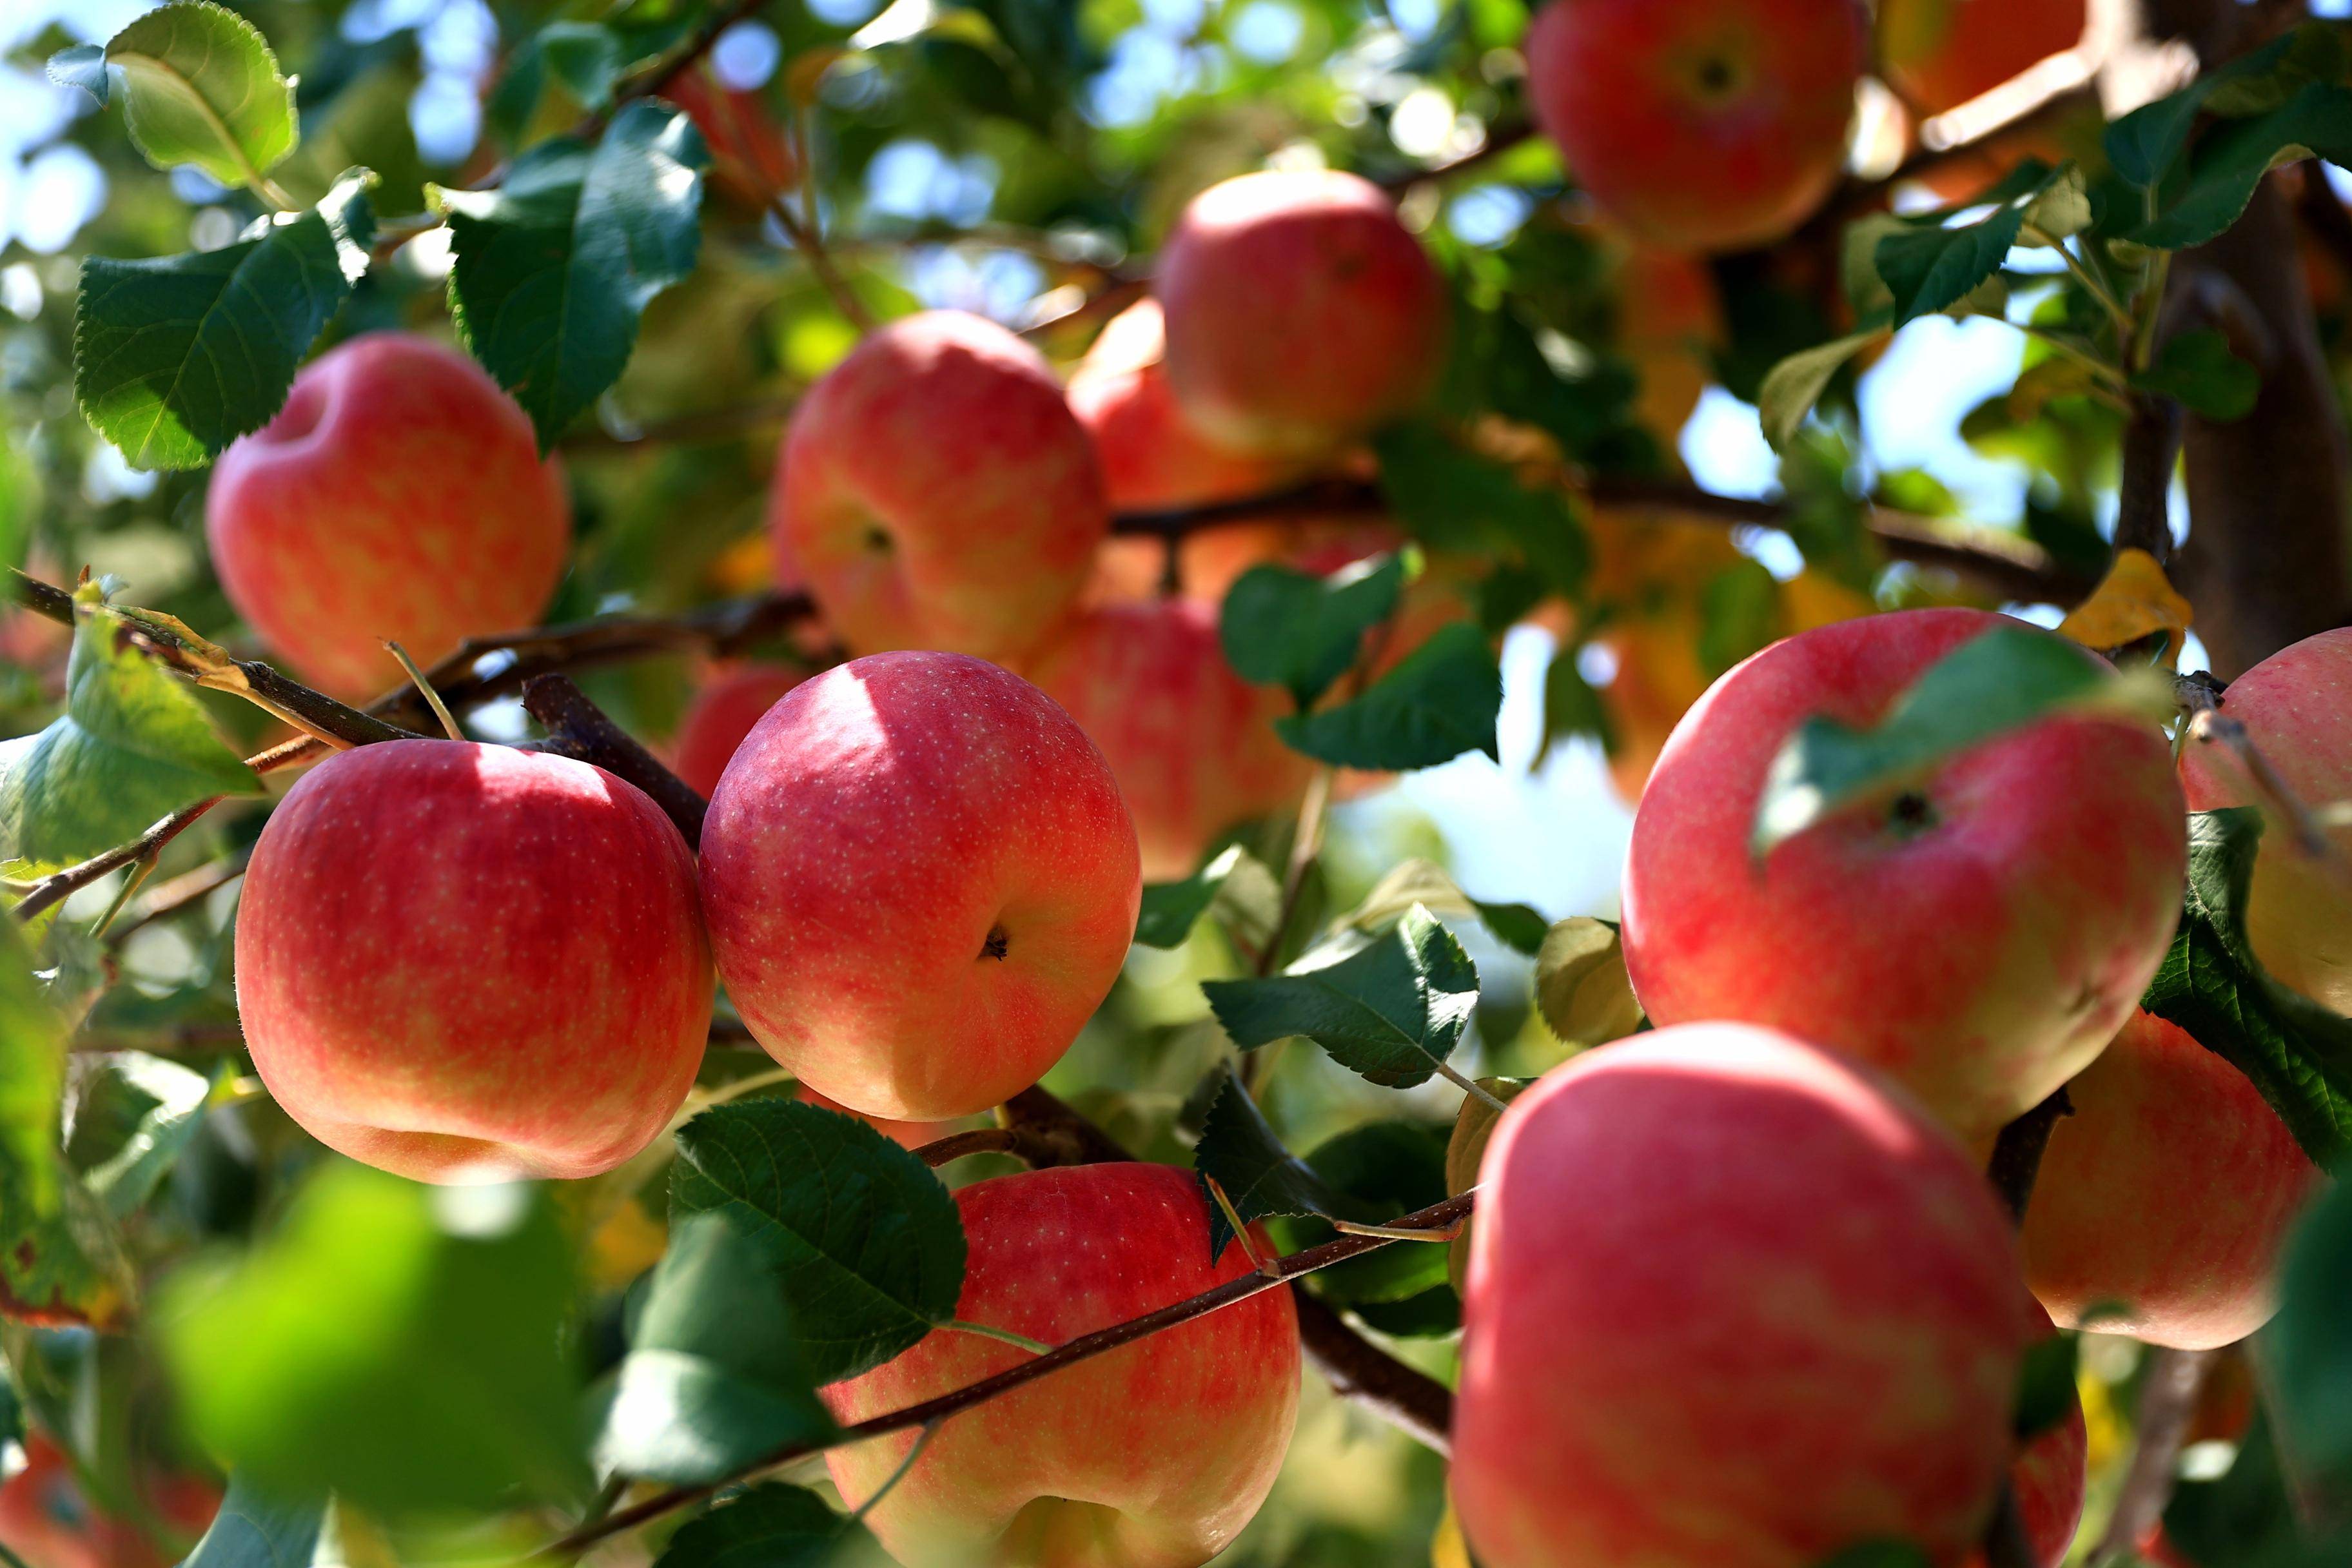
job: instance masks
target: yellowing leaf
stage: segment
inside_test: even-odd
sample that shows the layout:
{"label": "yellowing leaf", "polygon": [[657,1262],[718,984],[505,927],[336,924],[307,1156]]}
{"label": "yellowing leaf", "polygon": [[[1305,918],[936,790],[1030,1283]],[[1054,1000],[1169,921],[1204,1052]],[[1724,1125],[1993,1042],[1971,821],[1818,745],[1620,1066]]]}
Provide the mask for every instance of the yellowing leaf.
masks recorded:
{"label": "yellowing leaf", "polygon": [[2089,597],[2061,622],[2060,633],[2094,649],[2112,649],[2134,643],[2160,630],[2168,635],[2164,663],[2168,666],[2177,659],[2192,620],[2192,606],[2170,584],[2161,565],[2148,552],[2134,548],[2119,550],[2105,579]]}
{"label": "yellowing leaf", "polygon": [[1431,1544],[1431,1568],[1474,1568],[1474,1561],[1471,1557],[1450,1496]]}

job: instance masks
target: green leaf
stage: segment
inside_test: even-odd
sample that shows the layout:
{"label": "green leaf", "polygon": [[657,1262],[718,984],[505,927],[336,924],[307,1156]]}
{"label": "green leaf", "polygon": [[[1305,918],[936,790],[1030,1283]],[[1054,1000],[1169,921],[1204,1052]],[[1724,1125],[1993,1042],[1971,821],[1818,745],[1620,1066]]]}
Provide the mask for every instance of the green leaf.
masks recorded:
{"label": "green leaf", "polygon": [[1220,642],[1228,664],[1247,681],[1285,687],[1300,710],[1309,709],[1360,658],[1365,634],[1393,614],[1405,579],[1403,557],[1391,553],[1356,563],[1324,578],[1274,565],[1255,565],[1236,580],[1223,600],[1220,618]]}
{"label": "green leaf", "polygon": [[[2210,99],[2219,95],[2226,101],[2231,95],[2280,79],[2293,51],[2300,47],[2293,34],[2272,41],[2218,68],[2204,71],[2179,89],[2118,118],[2105,132],[2105,150],[2112,168],[2128,183],[2144,190],[2158,185],[2185,150],[2199,112]],[[2274,98],[2261,108],[2273,107],[2284,98]]]}
{"label": "green leaf", "polygon": [[1147,885],[1143,889],[1135,942],[1143,945],[1170,950],[1183,945],[1199,919],[1213,911],[1251,947],[1261,946],[1279,917],[1280,886],[1271,870],[1237,845],[1226,847],[1191,877],[1181,881]]}
{"label": "green leaf", "polygon": [[[1363,1124],[1324,1142],[1306,1156],[1306,1163],[1335,1190],[1351,1199],[1365,1211],[1389,1220],[1443,1201],[1447,1195],[1445,1175],[1446,1131],[1420,1123],[1391,1120]],[[1333,1266],[1312,1276],[1315,1292],[1335,1304],[1349,1308],[1407,1302],[1434,1289],[1452,1293],[1447,1275],[1447,1248],[1442,1244],[1415,1242],[1391,1246]],[[1338,1234],[1317,1219],[1279,1221],[1270,1228],[1285,1252],[1319,1244]]]}
{"label": "green leaf", "polygon": [[105,46],[93,44],[85,44],[67,47],[51,56],[47,65],[47,75],[53,83],[63,87],[79,88],[91,96],[101,108],[108,103],[110,94],[110,78],[107,68]]}
{"label": "green leaf", "polygon": [[2352,1318],[2344,1309],[2352,1293],[2352,1187],[2332,1184],[2300,1221],[2287,1248],[2281,1278],[2281,1307],[2265,1337],[2274,1376],[2270,1382],[2285,1449],[2294,1456],[2304,1480],[2318,1495],[2338,1495],[2352,1479]]}
{"label": "green leaf", "polygon": [[1632,1034],[1640,1025],[1643,1013],[1633,992],[1623,954],[1620,928],[1614,923],[1589,917],[1570,917],[1549,929],[1538,952],[1534,977],[1535,1001],[1546,1023],[1560,1039],[1588,1046],[1606,1045]]}
{"label": "green leaf", "polygon": [[2176,192],[2168,186],[2161,216],[2126,237],[2135,243],[2155,248],[2178,249],[2200,245],[2222,233],[2242,215],[2264,174],[2280,164],[2315,155],[2340,163],[2352,158],[2352,89],[2316,81],[2304,87],[2279,107],[2259,117],[2223,124],[2203,139],[2191,156],[2189,178]]}
{"label": "green leaf", "polygon": [[1775,450],[1786,449],[1837,373],[1858,353],[1888,337],[1887,327],[1871,326],[1847,336],[1792,354],[1780,361],[1766,375],[1759,396],[1763,432]]}
{"label": "green leaf", "polygon": [[159,169],[192,163],[225,185],[264,187],[266,172],[294,150],[298,137],[292,90],[262,34],[242,16],[207,0],[175,0],[132,20],[106,45],[105,64],[121,73],[128,132],[142,154]]}
{"label": "green leaf", "polygon": [[791,1327],[783,1256],[772,1230],[757,1235],[735,1212],[720,1209],[689,1215],[680,1222],[650,1280],[629,1346],[605,1399],[595,1458],[600,1470],[683,1486],[716,1481],[789,1445],[823,1439],[835,1425],[817,1397]]}
{"label": "green leaf", "polygon": [[655,1568],[821,1568],[855,1545],[870,1543],[864,1526],[835,1513],[817,1495],[803,1488],[765,1481],[747,1489],[732,1500],[713,1508],[681,1526],[656,1561]]}
{"label": "green leaf", "polygon": [[2189,878],[2184,912],[2171,945],[2140,1005],[2177,1026],[2239,1068],[2256,1086],[2316,1164],[2336,1169],[2352,1153],[2352,1022],[2277,983],[2260,966],[2245,933],[2245,910],[2263,821],[2258,807],[2241,807],[2191,815],[2189,824]]}
{"label": "green leaf", "polygon": [[311,1568],[312,1564],[336,1562],[340,1554],[322,1553],[320,1547],[330,1545],[328,1525],[329,1503],[322,1493],[311,1500],[289,1501],[261,1492],[241,1473],[231,1476],[227,1492],[215,1517],[181,1568]]}
{"label": "green leaf", "polygon": [[2214,421],[2232,422],[2250,414],[2259,395],[2263,380],[2255,367],[2231,353],[2225,334],[2209,328],[2179,332],[2164,342],[2156,364],[2132,377],[2134,387],[2173,398],[2191,411]]}
{"label": "green leaf", "polygon": [[1374,441],[1383,492],[1409,533],[1436,550],[1500,557],[1524,563],[1550,593],[1571,596],[1580,589],[1590,566],[1590,544],[1572,500],[1562,487],[1527,485],[1510,465],[1467,449],[1433,424],[1407,422],[1385,431]]}
{"label": "green leaf", "polygon": [[144,1204],[193,1136],[213,1084],[207,1078],[181,1064],[135,1051],[75,1053],[72,1064],[71,1121],[65,1145],[66,1157],[115,1219],[126,1218]]}
{"label": "green leaf", "polygon": [[1823,715],[1808,719],[1785,741],[1766,778],[1755,821],[1750,848],[1759,857],[1847,806],[1892,795],[1924,776],[1947,759],[2011,731],[2061,713],[2100,712],[2141,716],[2155,723],[2173,711],[2170,695],[2147,672],[2126,678],[2078,646],[2047,632],[2021,625],[1994,628],[1959,646],[1930,667],[1874,728],[1855,729]]}
{"label": "green leaf", "polygon": [[1543,943],[1548,924],[1538,911],[1525,904],[1484,902],[1471,898],[1434,862],[1415,858],[1402,861],[1383,877],[1360,904],[1335,923],[1368,932],[1378,931],[1406,916],[1416,903],[1435,913],[1477,919],[1497,940],[1525,955],[1534,956]]}
{"label": "green leaf", "polygon": [[1780,599],[1779,583],[1769,569],[1752,558],[1743,557],[1708,579],[1700,595],[1701,624],[1697,644],[1702,666],[1710,681],[1771,642],[1779,621]]}
{"label": "green leaf", "polygon": [[[1219,1080],[1194,1151],[1195,1170],[1204,1178],[1214,1182],[1245,1225],[1276,1215],[1322,1215],[1376,1224],[1382,1215],[1328,1184],[1320,1174],[1288,1152],[1239,1080],[1227,1067],[1220,1066],[1214,1075]],[[1222,1206],[1212,1201],[1209,1206],[1213,1260],[1234,1237]]]}
{"label": "green leaf", "polygon": [[1992,212],[1974,221],[1947,227],[1938,219],[1880,239],[1875,251],[1876,269],[1893,296],[1895,327],[1959,305],[1995,278],[2031,218],[2044,218],[2072,231],[2088,218],[2079,176],[2069,164],[2054,170],[2029,164],[2038,174],[2027,188],[2005,193]]}
{"label": "green leaf", "polygon": [[163,1352],[191,1435],[254,1483],[288,1498],[334,1491],[372,1512],[390,1515],[511,1505],[515,1493],[548,1500],[575,1496],[587,1485],[575,1383],[562,1333],[574,1292],[572,1258],[547,1190],[522,1185],[428,1188],[357,1165],[331,1163],[301,1188],[277,1230],[238,1261],[181,1274],[157,1313]]}
{"label": "green leaf", "polygon": [[854,1376],[894,1357],[954,1316],[966,1259],[966,1244],[953,1201],[933,1173],[913,1155],[856,1118],[793,1101],[761,1100],[724,1105],[701,1113],[679,1131],[670,1195],[674,1218],[720,1208],[774,1241],[782,1259],[784,1295],[794,1333],[819,1384]]}
{"label": "green leaf", "polygon": [[173,810],[211,795],[260,793],[257,776],[216,737],[195,698],[132,641],[130,623],[104,605],[94,584],[77,592],[77,626],[68,666],[67,711],[37,734],[0,743],[0,858],[26,868],[52,868],[79,861],[134,837]]}
{"label": "green leaf", "polygon": [[261,427],[281,408],[300,359],[364,272],[375,226],[365,192],[373,176],[357,169],[346,174],[315,209],[261,219],[239,240],[217,250],[148,259],[87,258],[83,264],[75,331],[75,391],[84,416],[139,468],[180,468],[202,465],[239,436]]}
{"label": "green leaf", "polygon": [[625,62],[621,40],[612,28],[593,22],[553,21],[529,35],[512,54],[486,106],[491,127],[509,143],[522,140],[550,83],[561,85],[575,104],[587,109],[603,104],[609,97]]}
{"label": "green leaf", "polygon": [[2061,1331],[2027,1348],[2020,1368],[2012,1428],[2021,1442],[2027,1442],[2065,1422],[2077,1407],[2077,1342],[2075,1334]]}
{"label": "green leaf", "polygon": [[1325,763],[1372,770],[1399,771],[1436,765],[1471,750],[1498,759],[1496,726],[1502,700],[1501,673],[1494,651],[1477,626],[1456,621],[1442,626],[1358,698],[1334,708],[1278,718],[1276,731],[1294,749]]}
{"label": "green leaf", "polygon": [[1239,1047],[1248,1051],[1293,1036],[1311,1038],[1342,1065],[1384,1088],[1412,1088],[1427,1080],[1453,1052],[1475,1009],[1478,994],[1477,972],[1455,939],[1425,907],[1415,904],[1390,931],[1334,960],[1315,952],[1278,977],[1203,982],[1202,988],[1219,1022]]}
{"label": "green leaf", "polygon": [[542,142],[518,157],[499,187],[481,192],[428,187],[430,203],[447,216],[455,256],[448,286],[451,310],[469,350],[530,414],[543,450],[620,375],[634,345],[643,310],[653,297],[693,270],[698,247],[698,213],[708,150],[683,110],[641,100],[622,109],[593,148],[567,136]]}

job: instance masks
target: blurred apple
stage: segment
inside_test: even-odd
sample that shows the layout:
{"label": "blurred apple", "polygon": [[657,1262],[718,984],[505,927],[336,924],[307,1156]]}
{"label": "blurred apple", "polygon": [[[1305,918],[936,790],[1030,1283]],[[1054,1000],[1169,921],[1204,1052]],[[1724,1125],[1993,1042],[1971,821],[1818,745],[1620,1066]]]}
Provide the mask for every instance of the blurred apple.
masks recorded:
{"label": "blurred apple", "polygon": [[771,665],[748,664],[720,672],[702,687],[680,721],[675,742],[676,773],[707,800],[740,743],[766,711],[803,678],[799,672]]}
{"label": "blurred apple", "polygon": [[1889,83],[1911,106],[1927,114],[1941,113],[1993,89],[2052,56],[2073,48],[2082,41],[2088,21],[2086,0],[1880,0],[1877,16],[1878,61]]}

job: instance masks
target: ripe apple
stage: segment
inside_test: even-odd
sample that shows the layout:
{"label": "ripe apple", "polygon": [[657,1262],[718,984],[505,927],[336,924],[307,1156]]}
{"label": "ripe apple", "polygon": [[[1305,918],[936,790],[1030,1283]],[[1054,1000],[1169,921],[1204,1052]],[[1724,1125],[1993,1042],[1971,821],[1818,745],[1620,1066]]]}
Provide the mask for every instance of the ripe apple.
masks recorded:
{"label": "ripe apple", "polygon": [[1192,599],[1153,599],[1098,605],[1076,617],[1031,669],[1037,685],[1066,710],[1103,753],[1134,817],[1144,880],[1160,882],[1189,876],[1220,832],[1295,802],[1308,778],[1312,763],[1281,742],[1272,723],[1290,707],[1277,688],[1253,686],[1234,672],[1220,647],[1217,609]]}
{"label": "ripe apple", "polygon": [[736,205],[757,212],[793,188],[800,174],[800,162],[782,120],[762,91],[728,87],[707,63],[692,66],[673,77],[659,94],[687,112],[710,150],[712,180]]}
{"label": "ripe apple", "polygon": [[267,426],[235,442],[215,463],[206,495],[206,534],[214,566],[231,605],[268,647],[310,682],[343,697],[362,697],[399,685],[402,676],[381,639],[397,640],[423,665],[452,653],[464,639],[536,624],[562,574],[571,537],[570,507],[560,466],[540,457],[530,418],[472,359],[428,339],[389,332],[359,336],[324,353],[297,374],[284,407]]}
{"label": "ripe apple", "polygon": [[[2317,809],[2352,796],[2352,628],[2320,633],[2269,657],[2229,684],[2220,711],[2243,724],[2250,738],[2299,802]],[[2332,858],[2305,854],[2289,829],[2273,818],[2258,849],[2247,912],[2247,934],[2261,963],[2279,981],[2338,1012],[2352,1012],[2352,826],[2329,828]],[[2181,772],[2189,810],[2202,811],[2268,803],[2233,752],[2222,745],[2192,743],[2182,752]]]}
{"label": "ripe apple", "polygon": [[1454,1433],[1453,1495],[1474,1551],[1486,1568],[1639,1563],[1645,1568],[1808,1568],[1861,1542],[1902,1539],[1950,1563],[1979,1537],[2011,1447],[2011,1411],[2020,1355],[2044,1330],[2017,1276],[2017,1244],[1990,1185],[1958,1144],[1878,1073],[1776,1031],[1733,1023],[1672,1026],[1581,1054],[1512,1102],[1486,1152],[1465,1296],[1464,1359]]}
{"label": "ripe apple", "polygon": [[[2026,1443],[2010,1465],[2009,1477],[2033,1563],[2042,1568],[2062,1568],[2080,1524],[2086,1494],[2087,1424],[2078,1397],[2071,1403],[2066,1416]],[[2045,1314],[2037,1314],[2037,1336],[2055,1331]],[[1981,1551],[1968,1558],[1969,1568],[1986,1568]]]}
{"label": "ripe apple", "polygon": [[2086,0],[1881,0],[1877,16],[1878,58],[1888,83],[1916,110],[1927,114],[1940,113],[1992,90],[2051,56],[2074,47],[2082,41],[2088,21]]}
{"label": "ripe apple", "polygon": [[675,742],[677,775],[707,800],[738,746],[761,716],[802,679],[801,673],[776,665],[745,664],[721,673],[701,689],[681,719]]}
{"label": "ripe apple", "polygon": [[572,1179],[606,1172],[648,1144],[684,1100],[705,1049],[713,995],[710,957],[698,905],[692,856],[676,828],[642,791],[588,763],[490,744],[415,739],[367,745],[335,755],[298,782],[269,817],[250,858],[236,931],[236,977],[240,1018],[254,1065],[280,1108],[323,1143],[358,1160],[416,1180],[446,1182],[518,1174]]}
{"label": "ripe apple", "polygon": [[[1244,521],[1191,530],[1181,537],[1177,548],[1177,591],[1211,605],[1220,605],[1234,583],[1253,565],[1283,562],[1295,548],[1301,532],[1301,524]],[[1160,597],[1166,586],[1166,544],[1160,539],[1143,535],[1124,535],[1108,539],[1098,552],[1094,574],[1086,595],[1088,604]]]}
{"label": "ripe apple", "polygon": [[1074,604],[1108,526],[1102,475],[1093,443],[1042,357],[1010,331],[968,312],[929,311],[901,319],[877,331],[813,386],[795,410],[780,455],[768,516],[780,576],[805,582],[834,629],[857,652],[937,647],[1000,658],[1034,649]]}
{"label": "ripe apple", "polygon": [[905,1121],[863,1115],[827,1099],[803,1084],[796,1089],[794,1098],[803,1103],[856,1117],[904,1148],[914,1150],[948,1136],[957,1127],[954,1121]]}
{"label": "ripe apple", "polygon": [[[1280,1468],[1292,1433],[1301,1373],[1297,1320],[1286,1285],[1063,1370],[958,1415],[940,1426],[911,1469],[866,1519],[890,1554],[911,1568],[1020,1564],[1028,1568],[1192,1568],[1216,1555],[1256,1513]],[[1210,1261],[1207,1205],[1192,1173],[1154,1164],[1123,1163],[1038,1171],[982,1181],[955,1194],[971,1250],[957,1316],[1055,1345],[1181,1300],[1251,1272],[1241,1246]],[[835,1417],[846,1425],[947,1393],[1024,1362],[1030,1352],[982,1336],[939,1330],[891,1363],[825,1391]],[[828,1468],[845,1503],[858,1508],[903,1462],[917,1434],[908,1431],[827,1454]]]}
{"label": "ripe apple", "polygon": [[1280,458],[1318,458],[1414,408],[1432,390],[1443,369],[1450,321],[1444,285],[1418,241],[1400,222],[1389,196],[1367,181],[1340,172],[1265,172],[1229,179],[1202,193],[1188,205],[1162,253],[1158,283],[1165,320],[1167,384],[1199,430],[1226,445]]}
{"label": "ripe apple", "polygon": [[2183,1030],[2146,1012],[2136,1012],[2106,1050],[2068,1086],[2075,1114],[2058,1122],[2044,1155],[2023,1230],[2027,1282],[2060,1324],[2129,1333],[2146,1342],[2185,1349],[2211,1349],[2241,1340],[2265,1323],[2275,1309],[2274,1271],[2287,1233],[2321,1176],[2250,1079]]}
{"label": "ripe apple", "polygon": [[1713,349],[1726,335],[1720,297],[1714,276],[1704,258],[1645,244],[1612,227],[1598,234],[1616,291],[1615,346],[1640,377],[1633,416],[1673,460],[1679,437],[1714,376]]}
{"label": "ripe apple", "polygon": [[1110,506],[1116,511],[1143,511],[1179,508],[1265,493],[1278,489],[1295,471],[1286,465],[1220,444],[1192,426],[1169,388],[1163,363],[1165,337],[1161,306],[1147,298],[1111,321],[1070,379],[1067,396],[1072,410],[1092,436],[1100,457]]}
{"label": "ripe apple", "polygon": [[1845,811],[1756,860],[1748,844],[1767,772],[1787,736],[1813,714],[1872,725],[1943,655],[1995,627],[2022,624],[1971,609],[1925,609],[1866,616],[1810,630],[1765,648],[1722,677],[1677,726],[1647,784],[1633,826],[1623,902],[1625,952],[1636,993],[1657,1024],[1723,1017],[1787,1028],[1873,1063],[1904,1082],[1967,1141],[1987,1137],[2087,1066],[2126,1019],[2164,954],[2178,918],[2186,858],[2185,818],[2166,740],[2153,727],[2104,715],[2051,716],[1966,751],[1885,805]]}
{"label": "ripe apple", "polygon": [[1785,236],[1815,209],[1841,175],[1857,85],[1866,60],[1867,27],[1856,0],[1553,0],[1536,14],[1526,38],[1528,89],[1536,121],[1559,147],[1570,174],[1608,216],[1653,244],[1678,250],[1732,250],[1759,245]]}
{"label": "ripe apple", "polygon": [[809,1087],[856,1112],[897,1120],[941,1120],[976,1113],[1034,1084],[1067,1048],[1118,974],[1136,925],[1140,887],[1136,832],[1109,766],[1072,718],[1036,688],[992,664],[956,653],[901,652],[864,658],[811,677],[772,707],[737,751],[713,794],[701,843],[702,895],[719,973],[752,1036]]}

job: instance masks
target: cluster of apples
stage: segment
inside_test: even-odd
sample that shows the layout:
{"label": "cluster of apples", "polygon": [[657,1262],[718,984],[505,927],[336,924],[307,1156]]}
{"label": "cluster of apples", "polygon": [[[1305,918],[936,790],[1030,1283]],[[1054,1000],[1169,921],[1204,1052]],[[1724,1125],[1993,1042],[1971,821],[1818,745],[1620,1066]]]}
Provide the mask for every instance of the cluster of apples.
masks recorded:
{"label": "cluster of apples", "polygon": [[[1807,632],[1764,649],[1716,683],[1670,738],[1640,805],[1629,858],[1622,930],[1631,980],[1656,1031],[1581,1055],[1512,1103],[1486,1152],[1470,1266],[1453,1487],[1466,1535],[1489,1568],[1591,1561],[1721,1568],[1817,1563],[1865,1540],[1915,1542],[1937,1563],[1965,1560],[2006,1466],[2041,1560],[2062,1561],[2084,1499],[2080,1414],[2013,1456],[2011,1421],[2020,1353],[2055,1321],[2189,1349],[2231,1344],[2266,1321],[2284,1235],[2321,1178],[2252,1082],[2182,1030],[2136,1007],[2171,940],[2185,868],[2185,813],[2259,799],[2239,763],[2192,750],[2178,767],[2158,731],[2124,718],[2052,716],[1961,753],[1883,807],[1844,812],[1756,860],[1750,837],[1771,761],[1797,725],[1815,714],[1871,724],[1944,653],[2006,621],[1959,609],[1887,613]],[[2352,728],[2338,700],[2352,673],[2352,632],[2292,647],[2233,683],[2225,700],[2297,790],[2332,801],[2352,785]],[[2252,926],[2260,956],[2305,992],[2339,1006],[2352,986],[2347,890],[2287,840],[2257,859]],[[1981,1172],[1999,1129],[2064,1085],[2074,1110],[2053,1131],[2020,1237]]]}
{"label": "cluster of apples", "polygon": [[[1529,100],[1537,120],[1593,204],[1643,242],[1677,252],[1722,252],[1755,247],[1783,237],[1819,208],[1843,173],[1856,96],[1874,57],[1872,20],[1859,0],[1553,0],[1536,14],[1525,43]],[[1916,117],[1936,115],[1987,92],[2081,41],[2088,20],[2086,0],[1879,0],[1874,43],[1877,69]]]}

